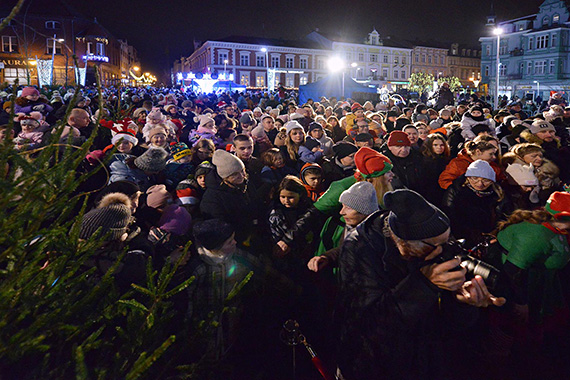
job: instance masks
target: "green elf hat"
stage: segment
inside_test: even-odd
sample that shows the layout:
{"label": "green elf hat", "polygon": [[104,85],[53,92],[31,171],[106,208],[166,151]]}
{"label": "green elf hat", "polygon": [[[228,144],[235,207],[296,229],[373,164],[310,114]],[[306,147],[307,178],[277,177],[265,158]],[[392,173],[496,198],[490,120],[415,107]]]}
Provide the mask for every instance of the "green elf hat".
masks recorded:
{"label": "green elf hat", "polygon": [[564,192],[553,192],[550,196],[545,206],[545,210],[552,214],[556,219],[561,220],[570,220],[570,193]]}

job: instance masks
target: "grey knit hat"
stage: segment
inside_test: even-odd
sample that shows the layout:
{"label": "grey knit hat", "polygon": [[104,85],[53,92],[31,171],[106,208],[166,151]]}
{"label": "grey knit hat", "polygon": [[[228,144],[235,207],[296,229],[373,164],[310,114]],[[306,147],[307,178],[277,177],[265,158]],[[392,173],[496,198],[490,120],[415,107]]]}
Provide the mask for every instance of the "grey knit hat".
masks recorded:
{"label": "grey knit hat", "polygon": [[466,177],[479,177],[491,180],[494,182],[496,181],[496,173],[487,161],[481,160],[476,160],[469,165],[465,174]]}
{"label": "grey knit hat", "polygon": [[375,188],[371,183],[363,181],[354,184],[348,189],[341,194],[339,200],[342,204],[347,206],[364,215],[369,215],[379,210],[378,201]]}
{"label": "grey knit hat", "polygon": [[150,148],[141,155],[134,160],[134,164],[141,170],[148,172],[160,172],[166,167],[166,163],[168,158],[168,154],[163,148],[157,147]]}
{"label": "grey knit hat", "polygon": [[84,215],[81,224],[79,237],[82,239],[89,239],[100,227],[102,236],[109,234],[107,241],[118,240],[126,231],[126,229],[131,221],[131,203],[130,199],[127,195],[120,193],[111,193],[104,196],[98,206]]}
{"label": "grey knit hat", "polygon": [[438,236],[444,233],[450,227],[450,222],[447,216],[439,209],[427,201],[419,194],[411,190],[405,189],[400,189],[384,194],[384,204],[386,209],[391,211],[388,217],[389,226],[396,236],[405,240],[419,240],[426,239]]}
{"label": "grey knit hat", "polygon": [[218,149],[214,152],[213,156],[212,161],[216,168],[218,174],[222,179],[226,178],[235,173],[242,171],[245,167],[243,163],[239,158],[234,155],[223,150]]}

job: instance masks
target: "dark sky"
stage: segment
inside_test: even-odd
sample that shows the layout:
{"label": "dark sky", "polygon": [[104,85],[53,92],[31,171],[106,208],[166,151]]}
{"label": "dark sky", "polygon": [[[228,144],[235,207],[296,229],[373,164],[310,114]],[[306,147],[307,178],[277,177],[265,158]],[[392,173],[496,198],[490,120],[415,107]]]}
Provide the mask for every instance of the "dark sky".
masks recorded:
{"label": "dark sky", "polygon": [[[193,38],[200,41],[236,35],[291,39],[300,38],[317,28],[323,31],[336,32],[361,40],[375,27],[382,36],[391,35],[403,39],[435,39],[446,43],[454,41],[476,45],[478,37],[487,33],[485,23],[491,7],[491,0],[468,1],[464,0],[379,0],[375,1],[305,0],[272,1],[266,0],[162,0],[90,0],[70,2],[73,7],[87,16],[94,17],[117,37],[127,39],[139,52],[143,68],[158,75],[169,70],[171,63],[182,55],[188,56],[193,50]],[[495,11],[499,20],[510,19],[536,13],[542,1],[522,0],[495,0]]]}

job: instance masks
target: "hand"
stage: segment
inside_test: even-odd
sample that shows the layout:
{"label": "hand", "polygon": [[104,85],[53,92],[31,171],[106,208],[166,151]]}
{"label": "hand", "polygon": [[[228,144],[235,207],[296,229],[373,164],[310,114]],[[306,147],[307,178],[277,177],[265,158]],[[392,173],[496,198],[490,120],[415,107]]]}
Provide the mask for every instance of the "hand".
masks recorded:
{"label": "hand", "polygon": [[279,258],[283,257],[290,252],[290,248],[285,242],[281,241],[279,241],[274,248],[273,251],[274,256],[278,257]]}
{"label": "hand", "polygon": [[466,269],[462,267],[459,267],[460,262],[460,258],[455,258],[440,264],[434,264],[421,268],[420,270],[427,279],[439,288],[451,291],[455,291],[460,290],[465,281],[465,277]]}
{"label": "hand", "polygon": [[34,108],[31,108],[35,111],[39,111],[40,112],[44,110],[45,106],[46,105],[38,105],[32,107]]}
{"label": "hand", "polygon": [[491,305],[498,306],[502,306],[506,303],[506,299],[503,297],[496,297],[491,294],[487,288],[482,277],[478,275],[473,280],[465,282],[457,293],[456,298],[461,302],[478,307],[487,307]]}
{"label": "hand", "polygon": [[318,272],[328,266],[330,261],[328,257],[326,256],[316,256],[312,258],[311,258],[309,262],[307,264],[308,269],[314,272]]}

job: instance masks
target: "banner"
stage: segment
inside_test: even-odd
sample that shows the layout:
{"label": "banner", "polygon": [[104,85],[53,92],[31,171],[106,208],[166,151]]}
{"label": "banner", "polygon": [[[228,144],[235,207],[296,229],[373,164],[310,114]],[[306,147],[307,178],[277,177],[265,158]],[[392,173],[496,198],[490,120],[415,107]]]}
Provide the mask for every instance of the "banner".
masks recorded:
{"label": "banner", "polygon": [[86,76],[86,68],[77,68],[76,73],[77,78],[76,79],[77,83],[82,86],[85,86]]}
{"label": "banner", "polygon": [[38,79],[40,88],[46,85],[52,85],[53,64],[53,60],[41,60],[37,59],[37,65]]}
{"label": "banner", "polygon": [[271,92],[275,90],[275,76],[276,74],[275,69],[268,69],[268,73],[267,84],[268,90]]}

